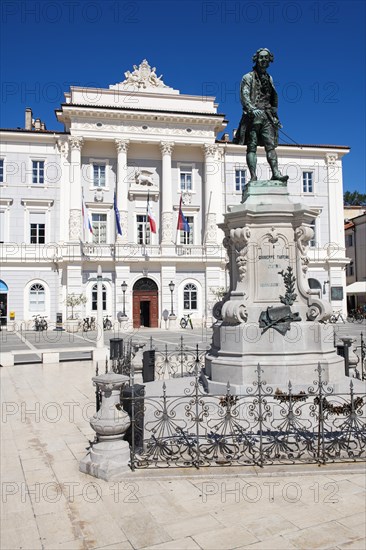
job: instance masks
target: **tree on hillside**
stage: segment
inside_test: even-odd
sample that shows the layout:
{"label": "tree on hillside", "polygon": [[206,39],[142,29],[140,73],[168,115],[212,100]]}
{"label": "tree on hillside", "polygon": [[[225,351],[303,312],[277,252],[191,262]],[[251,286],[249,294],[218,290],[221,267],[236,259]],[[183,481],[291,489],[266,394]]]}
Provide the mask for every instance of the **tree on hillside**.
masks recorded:
{"label": "tree on hillside", "polygon": [[344,194],[344,205],[353,206],[357,206],[366,205],[366,194],[359,193],[358,191],[346,191]]}

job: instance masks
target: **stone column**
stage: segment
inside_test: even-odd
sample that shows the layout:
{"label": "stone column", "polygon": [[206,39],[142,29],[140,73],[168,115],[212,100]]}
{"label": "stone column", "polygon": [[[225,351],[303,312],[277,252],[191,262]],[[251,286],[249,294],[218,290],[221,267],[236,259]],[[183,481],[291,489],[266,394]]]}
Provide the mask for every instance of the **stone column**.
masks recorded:
{"label": "stone column", "polygon": [[69,140],[71,152],[70,167],[70,202],[69,225],[69,239],[71,242],[80,240],[82,236],[81,207],[82,198],[81,175],[81,150],[83,143],[83,139],[80,137],[70,137]]}
{"label": "stone column", "polygon": [[174,143],[172,142],[161,142],[160,146],[162,154],[162,176],[161,191],[160,195],[161,199],[161,209],[162,215],[161,219],[162,233],[162,244],[172,244],[173,240],[173,229],[172,225],[173,221],[172,188],[172,180],[171,159]]}
{"label": "stone column", "polygon": [[117,205],[120,215],[120,222],[122,231],[122,235],[117,235],[117,242],[126,243],[128,242],[128,192],[127,159],[127,153],[129,144],[129,140],[121,139],[115,139],[115,143],[117,151]]}
{"label": "stone column", "polygon": [[218,184],[219,164],[217,160],[217,146],[214,144],[204,144],[205,162],[205,190],[204,194],[205,200],[205,237],[204,244],[217,244],[217,236],[216,213],[220,206],[219,189],[217,189]]}

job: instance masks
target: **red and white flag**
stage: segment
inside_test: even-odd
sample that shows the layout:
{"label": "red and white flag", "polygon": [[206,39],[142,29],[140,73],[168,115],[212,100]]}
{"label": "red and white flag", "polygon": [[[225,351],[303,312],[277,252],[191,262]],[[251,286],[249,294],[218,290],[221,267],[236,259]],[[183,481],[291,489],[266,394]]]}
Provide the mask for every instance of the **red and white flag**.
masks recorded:
{"label": "red and white flag", "polygon": [[155,218],[150,206],[149,198],[149,194],[148,192],[147,203],[147,216],[149,223],[150,227],[150,231],[153,233],[156,233],[156,223]]}

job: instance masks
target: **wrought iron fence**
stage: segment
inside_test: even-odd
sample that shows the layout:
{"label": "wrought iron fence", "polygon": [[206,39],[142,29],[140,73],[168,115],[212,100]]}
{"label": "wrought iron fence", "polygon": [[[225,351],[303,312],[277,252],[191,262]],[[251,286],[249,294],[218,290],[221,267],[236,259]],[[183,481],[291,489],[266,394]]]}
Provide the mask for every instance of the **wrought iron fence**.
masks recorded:
{"label": "wrought iron fence", "polygon": [[165,381],[163,385],[162,395],[158,397],[138,396],[133,392],[134,382],[132,375],[130,404],[131,416],[131,469],[149,468],[223,466],[233,466],[308,463],[324,464],[330,462],[365,460],[366,441],[365,418],[366,395],[355,392],[352,380],[350,380],[348,394],[334,393],[323,377],[323,370],[320,364],[316,370],[316,381],[305,391],[295,391],[290,381],[286,392],[268,386],[262,378],[262,370],[259,364],[256,370],[256,379],[243,395],[236,395],[227,384],[226,395],[217,396],[204,393],[200,383],[200,370],[197,361],[194,374],[183,394],[175,396],[168,395]]}
{"label": "wrought iron fence", "polygon": [[[197,367],[199,370],[205,366],[205,356],[210,346],[208,345],[206,349],[199,349],[199,345],[186,344],[182,335],[178,345],[172,347],[166,344],[163,349],[159,349],[153,342],[152,336],[150,337],[148,350],[154,350],[154,379],[158,380],[190,376],[194,376]],[[123,349],[123,355],[111,363],[111,370],[116,373],[131,376],[131,370],[138,371],[142,369],[142,364],[136,365],[134,361],[135,352],[133,348],[137,345],[130,339],[125,342]]]}
{"label": "wrought iron fence", "polygon": [[197,343],[194,347],[190,346],[187,346],[184,342],[183,336],[181,336],[179,345],[170,350],[166,344],[163,351],[155,349],[155,379],[160,380],[190,376],[194,376],[197,370],[200,371],[205,365],[205,357],[208,349],[200,350]]}

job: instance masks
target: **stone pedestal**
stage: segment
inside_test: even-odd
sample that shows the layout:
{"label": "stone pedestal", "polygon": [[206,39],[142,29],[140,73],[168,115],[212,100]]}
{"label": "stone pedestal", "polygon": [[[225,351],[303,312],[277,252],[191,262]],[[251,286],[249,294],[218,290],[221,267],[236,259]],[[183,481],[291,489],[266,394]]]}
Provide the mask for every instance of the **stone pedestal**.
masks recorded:
{"label": "stone pedestal", "polygon": [[293,203],[289,197],[286,184],[275,181],[258,181],[247,187],[241,205],[232,207],[221,227],[225,233],[224,245],[229,255],[230,290],[221,304],[219,321],[214,327],[213,345],[207,356],[207,371],[211,374],[210,393],[225,393],[228,380],[236,393],[243,393],[255,381],[255,370],[259,362],[264,372],[263,377],[268,384],[285,390],[290,379],[294,388],[303,388],[312,384],[318,361],[325,370],[324,375],[332,385],[337,385],[344,377],[343,361],[336,353],[333,343],[333,335],[328,325],[320,324],[332,314],[330,304],[322,301],[318,290],[310,290],[307,281],[308,258],[307,252],[313,233],[310,223],[319,213],[300,203]]}
{"label": "stone pedestal", "polygon": [[168,319],[169,329],[170,330],[175,330],[178,328],[177,317],[176,315],[169,315]]}
{"label": "stone pedestal", "polygon": [[129,377],[110,372],[105,374],[93,377],[93,382],[102,393],[102,400],[101,407],[90,420],[90,425],[96,433],[98,437],[98,442],[92,445],[90,451],[85,458],[80,461],[78,469],[82,472],[107,481],[117,481],[129,469],[128,465],[130,458],[130,453],[129,444],[122,439],[130,424],[130,419],[126,412],[119,408],[121,387],[129,380]]}

